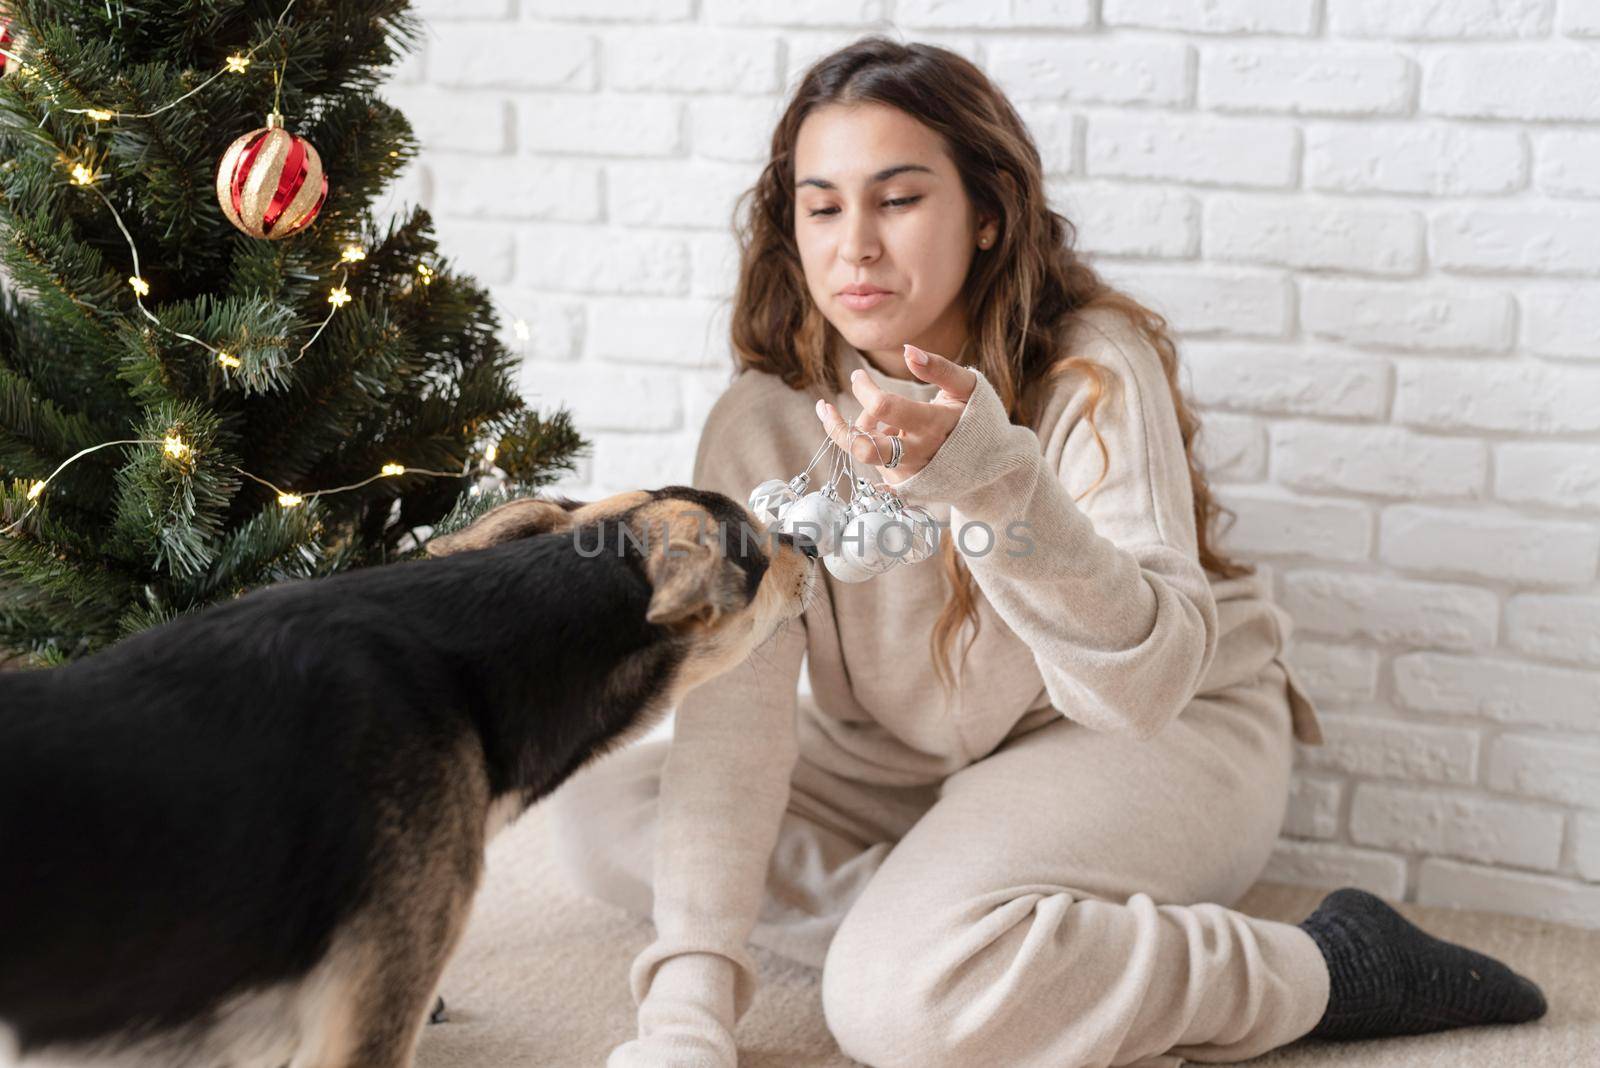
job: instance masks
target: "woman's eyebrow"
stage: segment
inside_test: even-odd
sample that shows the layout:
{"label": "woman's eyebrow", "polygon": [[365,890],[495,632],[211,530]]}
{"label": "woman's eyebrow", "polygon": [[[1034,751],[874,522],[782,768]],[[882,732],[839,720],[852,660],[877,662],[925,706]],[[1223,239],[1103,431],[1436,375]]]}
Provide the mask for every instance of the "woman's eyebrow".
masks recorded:
{"label": "woman's eyebrow", "polygon": [[[931,168],[922,165],[910,164],[900,164],[882,170],[871,176],[868,185],[883,182],[901,173],[914,171],[932,174]],[[812,185],[824,189],[832,189],[836,188],[835,184],[822,178],[812,176],[796,182],[796,188]]]}

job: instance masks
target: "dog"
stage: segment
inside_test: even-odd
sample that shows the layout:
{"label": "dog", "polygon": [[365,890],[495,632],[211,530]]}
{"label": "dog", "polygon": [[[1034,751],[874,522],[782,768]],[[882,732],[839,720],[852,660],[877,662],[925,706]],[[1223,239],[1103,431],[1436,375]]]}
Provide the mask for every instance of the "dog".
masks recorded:
{"label": "dog", "polygon": [[429,557],[264,588],[129,637],[104,651],[58,668],[0,675],[0,1065],[140,1068],[400,1068],[410,1063],[439,978],[462,933],[492,836],[582,766],[648,732],[691,688],[739,664],[805,609],[819,586],[818,552],[807,538],[767,531],[745,507],[718,493],[674,485],[586,502],[538,497],[516,499],[425,545]]}

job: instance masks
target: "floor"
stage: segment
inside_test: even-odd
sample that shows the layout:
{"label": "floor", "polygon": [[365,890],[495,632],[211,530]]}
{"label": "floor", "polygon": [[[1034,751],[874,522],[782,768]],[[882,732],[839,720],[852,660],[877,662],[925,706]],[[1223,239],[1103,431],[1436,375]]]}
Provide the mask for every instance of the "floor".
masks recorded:
{"label": "floor", "polygon": [[[633,1035],[634,1009],[626,984],[630,960],[652,939],[652,925],[610,904],[573,893],[546,860],[543,812],[537,806],[496,840],[489,852],[489,872],[464,941],[450,965],[440,990],[449,1004],[450,1022],[425,1028],[416,1068],[500,1068],[504,1066],[600,1066],[611,1048]],[[1404,1038],[1340,1044],[1301,1040],[1248,1062],[1256,1068],[1489,1068],[1600,1068],[1600,933],[1527,918],[1400,903],[1396,908],[1432,934],[1486,952],[1541,983],[1551,1007],[1547,1016],[1536,1023],[1512,1027],[1483,1027]],[[819,972],[752,947],[762,969],[761,990],[737,1029],[741,1068],[847,1068],[858,1063],[840,1053],[825,1025],[818,993]],[[1325,890],[1262,882],[1234,907],[1251,914],[1295,923],[1313,909]]]}

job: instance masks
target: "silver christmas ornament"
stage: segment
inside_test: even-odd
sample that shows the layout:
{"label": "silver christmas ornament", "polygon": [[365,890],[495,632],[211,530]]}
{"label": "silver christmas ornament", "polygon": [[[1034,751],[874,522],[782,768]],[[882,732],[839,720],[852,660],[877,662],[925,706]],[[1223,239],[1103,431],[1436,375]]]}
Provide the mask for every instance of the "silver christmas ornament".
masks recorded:
{"label": "silver christmas ornament", "polygon": [[877,573],[863,568],[844,557],[834,554],[828,554],[822,557],[825,566],[830,574],[841,581],[851,583],[865,582],[875,577]]}
{"label": "silver christmas ornament", "polygon": [[881,574],[900,563],[900,558],[885,550],[892,547],[886,536],[886,528],[897,522],[889,512],[873,510],[859,513],[847,521],[840,536],[837,555],[858,568],[873,574]]}
{"label": "silver christmas ornament", "polygon": [[748,500],[749,508],[759,521],[767,525],[777,522],[788,506],[801,498],[809,484],[809,475],[804,472],[787,481],[775,478],[764,481],[753,491]]}
{"label": "silver christmas ornament", "polygon": [[846,520],[845,512],[846,504],[838,496],[831,483],[825,483],[820,490],[805,495],[785,508],[777,521],[776,529],[790,534],[804,533],[812,539],[820,554],[826,555],[836,551],[839,534]]}

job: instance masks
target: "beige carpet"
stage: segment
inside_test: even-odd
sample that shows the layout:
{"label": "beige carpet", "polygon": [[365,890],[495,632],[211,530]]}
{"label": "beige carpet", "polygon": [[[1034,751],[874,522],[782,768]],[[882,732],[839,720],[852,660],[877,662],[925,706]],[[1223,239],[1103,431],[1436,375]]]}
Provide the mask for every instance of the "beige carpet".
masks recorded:
{"label": "beige carpet", "polygon": [[[609,1050],[634,1032],[634,1009],[626,986],[629,963],[652,938],[652,925],[615,906],[574,893],[545,860],[546,832],[538,806],[493,843],[489,856],[489,873],[466,936],[440,987],[450,1008],[450,1022],[425,1028],[417,1068],[485,1068],[602,1066]],[[1358,1066],[1365,1068],[1600,1068],[1600,933],[1523,918],[1404,904],[1398,909],[1431,933],[1496,956],[1541,984],[1552,1007],[1544,1020],[1515,1027],[1483,1027],[1406,1038],[1350,1043],[1296,1042],[1248,1062],[1259,1068]],[[762,970],[762,986],[737,1031],[741,1068],[856,1065],[838,1051],[822,1017],[817,981],[820,973],[753,947]],[[1265,882],[1257,884],[1235,907],[1254,915],[1295,923],[1311,911],[1325,891]]]}

